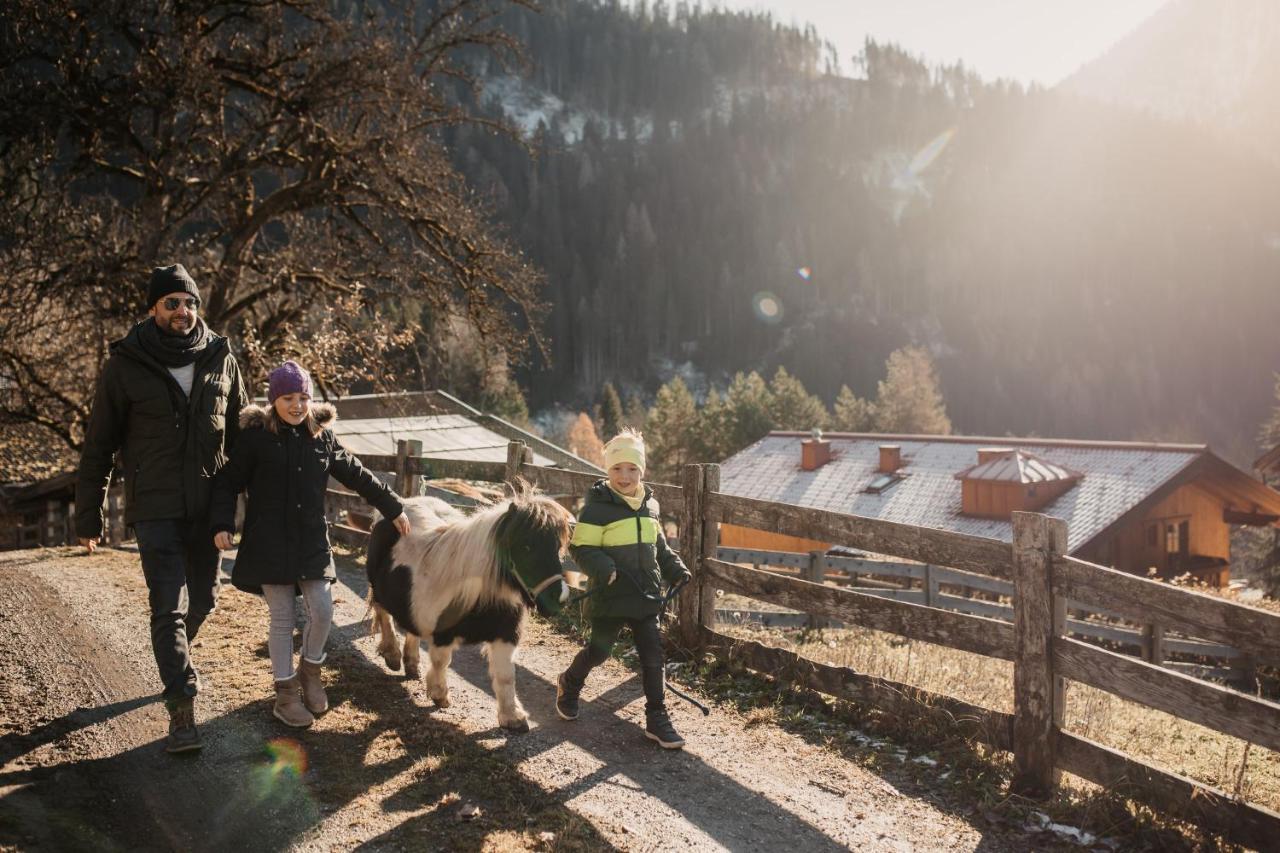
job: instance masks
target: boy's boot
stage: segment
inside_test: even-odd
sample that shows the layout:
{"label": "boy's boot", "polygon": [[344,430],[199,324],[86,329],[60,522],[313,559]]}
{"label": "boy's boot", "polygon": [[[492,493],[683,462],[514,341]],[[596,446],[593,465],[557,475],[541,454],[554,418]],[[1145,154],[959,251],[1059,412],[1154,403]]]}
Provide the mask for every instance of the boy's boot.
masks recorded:
{"label": "boy's boot", "polygon": [[273,715],[285,725],[296,728],[305,728],[311,726],[314,722],[314,717],[303,703],[299,676],[295,675],[288,679],[275,681],[276,699],[273,709]]}
{"label": "boy's boot", "polygon": [[299,664],[298,675],[301,685],[303,701],[308,711],[317,716],[326,712],[329,706],[322,679],[320,662],[311,662],[304,657]]}
{"label": "boy's boot", "polygon": [[660,708],[656,710],[646,710],[646,724],[645,733],[648,738],[655,741],[665,749],[681,749],[685,743],[675,730],[665,708]]}
{"label": "boy's boot", "polygon": [[679,749],[686,743],[676,732],[670,720],[665,705],[665,687],[663,666],[642,666],[642,682],[646,699],[646,726],[645,733],[647,737],[658,742],[664,749]]}
{"label": "boy's boot", "polygon": [[165,741],[165,752],[176,753],[199,750],[203,747],[194,722],[194,699],[190,697],[165,703],[170,717],[168,734]]}
{"label": "boy's boot", "polygon": [[569,672],[565,671],[557,678],[557,692],[555,705],[557,713],[562,719],[569,721],[575,720],[579,714],[579,697],[582,686],[582,682],[574,680]]}

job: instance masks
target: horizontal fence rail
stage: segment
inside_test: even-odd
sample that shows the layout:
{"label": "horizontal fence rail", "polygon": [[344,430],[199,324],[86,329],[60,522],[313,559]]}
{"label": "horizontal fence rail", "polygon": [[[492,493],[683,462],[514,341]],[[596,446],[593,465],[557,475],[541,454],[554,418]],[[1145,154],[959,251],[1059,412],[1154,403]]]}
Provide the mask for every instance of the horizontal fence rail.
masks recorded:
{"label": "horizontal fence rail", "polygon": [[739,497],[714,492],[706,495],[706,520],[762,530],[784,532],[788,535],[821,541],[829,541],[873,552],[1005,578],[1011,577],[1012,560],[1008,544],[992,539],[809,508]]}
{"label": "horizontal fence rail", "polygon": [[703,568],[719,588],[811,613],[928,642],[1007,660],[1013,660],[1013,631],[1009,623],[882,599],[851,590],[790,578],[713,559],[703,559]]}
{"label": "horizontal fence rail", "polygon": [[1269,662],[1280,663],[1280,614],[1100,566],[1067,555],[1056,559],[1053,574],[1054,594],[1068,598],[1088,602],[1105,602],[1108,608],[1140,621],[1158,621],[1163,627],[1202,638],[1219,641]]}
{"label": "horizontal fence rail", "polygon": [[[716,553],[721,561],[798,570],[810,573],[808,580],[834,582],[860,593],[1012,622],[1013,606],[941,591],[942,585],[992,593],[1011,599],[1015,591],[1012,582],[940,566],[824,554],[762,550],[721,546]],[[1159,660],[1152,657],[1149,647],[1151,627],[1129,627],[1091,621],[1089,617],[1126,618],[1116,611],[1069,599],[1067,607],[1085,618],[1068,618],[1066,624],[1069,634],[1133,646],[1151,661],[1205,678],[1251,680],[1251,668],[1235,668],[1166,660],[1165,654],[1173,653],[1232,660],[1246,658],[1246,653],[1227,645],[1165,635]],[[736,619],[786,628],[813,624],[811,615],[752,611],[721,607],[727,619],[736,612]],[[918,579],[923,585],[919,590],[887,585],[881,588],[854,584],[865,583],[862,577]]]}

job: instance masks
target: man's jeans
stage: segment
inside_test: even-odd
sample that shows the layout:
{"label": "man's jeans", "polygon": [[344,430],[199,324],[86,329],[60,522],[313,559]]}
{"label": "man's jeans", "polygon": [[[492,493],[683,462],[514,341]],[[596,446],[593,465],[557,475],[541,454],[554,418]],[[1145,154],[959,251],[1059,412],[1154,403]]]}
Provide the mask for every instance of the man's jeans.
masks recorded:
{"label": "man's jeans", "polygon": [[163,696],[168,704],[198,693],[197,675],[190,661],[189,646],[205,619],[215,606],[218,590],[219,553],[214,546],[207,522],[194,523],[178,520],[137,521],[133,526],[138,543],[149,593],[151,636],[153,650],[163,685]]}

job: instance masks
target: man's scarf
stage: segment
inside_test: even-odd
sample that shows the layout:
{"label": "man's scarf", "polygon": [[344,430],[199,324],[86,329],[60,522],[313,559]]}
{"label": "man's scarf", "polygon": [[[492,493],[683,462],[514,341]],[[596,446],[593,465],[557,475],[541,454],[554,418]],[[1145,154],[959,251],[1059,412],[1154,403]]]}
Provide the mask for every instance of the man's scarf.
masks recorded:
{"label": "man's scarf", "polygon": [[203,319],[197,317],[195,325],[187,335],[176,335],[163,331],[153,317],[140,323],[139,334],[139,341],[142,348],[147,354],[166,367],[181,367],[192,364],[203,352],[213,337]]}

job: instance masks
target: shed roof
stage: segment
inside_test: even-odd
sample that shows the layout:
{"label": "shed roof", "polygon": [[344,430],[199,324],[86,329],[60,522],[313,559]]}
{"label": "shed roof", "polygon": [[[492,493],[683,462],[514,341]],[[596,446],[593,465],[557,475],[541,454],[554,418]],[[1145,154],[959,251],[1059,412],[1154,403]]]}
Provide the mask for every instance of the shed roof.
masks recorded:
{"label": "shed roof", "polygon": [[[1012,523],[1006,520],[973,517],[961,514],[961,481],[954,475],[976,465],[977,447],[995,444],[1012,447],[1053,467],[1083,476],[1078,485],[1039,510],[1068,522],[1068,552],[1078,551],[1136,509],[1146,506],[1183,482],[1195,481],[1245,506],[1272,511],[1280,510],[1280,495],[1210,452],[1206,445],[1185,445],[950,436],[928,436],[825,433],[832,446],[833,460],[814,471],[801,471],[799,442],[808,433],[774,432],[721,463],[721,488],[724,493],[1012,541]],[[899,481],[875,494],[864,490],[878,474],[880,444],[900,444],[903,463]]]}
{"label": "shed roof", "polygon": [[[350,419],[338,418],[331,428],[348,451],[357,454],[395,454],[398,440],[416,440],[422,442],[422,455],[437,458],[497,462],[505,462],[509,439],[462,415],[452,414]],[[555,461],[534,449],[533,464],[545,466],[555,465]]]}
{"label": "shed roof", "polygon": [[47,428],[36,424],[6,420],[0,422],[0,485],[7,484],[16,485],[37,482],[75,469],[78,461],[78,454],[68,446],[62,438]]}

